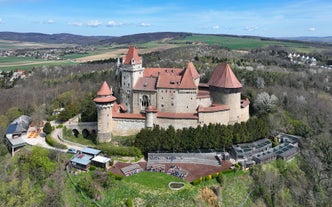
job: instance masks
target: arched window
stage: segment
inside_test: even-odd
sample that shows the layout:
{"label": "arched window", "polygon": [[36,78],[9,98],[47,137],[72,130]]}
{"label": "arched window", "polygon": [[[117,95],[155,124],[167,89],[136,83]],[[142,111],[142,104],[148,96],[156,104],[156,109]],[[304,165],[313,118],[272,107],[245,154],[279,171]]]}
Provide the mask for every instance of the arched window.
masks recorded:
{"label": "arched window", "polygon": [[148,96],[147,95],[143,95],[142,100],[142,107],[146,107],[150,105],[150,100]]}

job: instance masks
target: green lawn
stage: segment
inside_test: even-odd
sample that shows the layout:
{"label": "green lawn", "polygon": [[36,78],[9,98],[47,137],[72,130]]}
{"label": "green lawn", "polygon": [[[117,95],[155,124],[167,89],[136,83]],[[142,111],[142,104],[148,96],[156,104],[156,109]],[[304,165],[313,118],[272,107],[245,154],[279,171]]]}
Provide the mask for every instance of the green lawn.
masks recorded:
{"label": "green lawn", "polygon": [[[224,185],[222,189],[222,202],[223,206],[238,206],[244,201],[248,194],[251,190],[252,182],[253,182],[252,178],[249,174],[249,172],[244,171],[240,171],[236,173],[231,173],[225,174],[225,180]],[[254,206],[254,204],[249,195],[249,199],[245,202],[244,206]]]}

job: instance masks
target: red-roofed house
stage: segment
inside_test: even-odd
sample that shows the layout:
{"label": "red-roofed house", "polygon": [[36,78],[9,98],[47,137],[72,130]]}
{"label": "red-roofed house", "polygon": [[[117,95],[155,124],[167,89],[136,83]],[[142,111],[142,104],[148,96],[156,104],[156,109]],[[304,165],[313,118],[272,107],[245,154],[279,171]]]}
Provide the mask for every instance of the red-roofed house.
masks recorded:
{"label": "red-roofed house", "polygon": [[120,80],[118,84],[120,93],[116,104],[116,98],[112,95],[112,91],[105,81],[98,92],[97,96],[94,100],[97,106],[112,103],[113,109],[113,113],[111,118],[107,110],[98,110],[98,115],[104,117],[97,120],[103,120],[107,118],[111,121],[107,121],[98,122],[98,127],[111,128],[112,134],[131,134],[145,127],[153,127],[153,125],[159,125],[165,128],[172,124],[175,128],[192,127],[211,123],[228,124],[238,123],[249,120],[249,100],[240,101],[241,96],[240,92],[242,85],[237,78],[228,64],[222,63],[216,67],[208,83],[200,83],[200,75],[192,62],[189,62],[185,68],[146,68],[142,67],[143,59],[138,54],[137,50],[134,46],[130,46],[128,52],[124,57],[122,63],[118,62],[118,67],[117,69]]}

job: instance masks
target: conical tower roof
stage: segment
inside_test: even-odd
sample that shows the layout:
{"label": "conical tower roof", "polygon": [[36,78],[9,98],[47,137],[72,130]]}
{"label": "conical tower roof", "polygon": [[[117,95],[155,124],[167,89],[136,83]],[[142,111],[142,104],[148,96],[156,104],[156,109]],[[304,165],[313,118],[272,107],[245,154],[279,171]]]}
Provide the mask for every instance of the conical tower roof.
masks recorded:
{"label": "conical tower roof", "polygon": [[116,100],[116,97],[112,96],[113,93],[106,81],[105,80],[97,93],[97,97],[94,100],[94,102],[99,103],[105,103],[112,102]]}
{"label": "conical tower roof", "polygon": [[124,58],[124,64],[127,65],[131,64],[132,62],[133,59],[135,63],[135,64],[139,64],[142,63],[142,58],[138,56],[137,50],[136,50],[135,46],[130,46],[128,50],[128,52],[126,56]]}
{"label": "conical tower roof", "polygon": [[192,62],[189,62],[187,65],[187,69],[189,69],[191,73],[192,77],[194,80],[200,77],[200,75],[196,69],[196,68]]}
{"label": "conical tower roof", "polygon": [[235,89],[242,88],[242,84],[240,83],[229,65],[229,64],[224,63],[220,63],[215,69],[208,83],[209,86],[213,86],[221,88]]}
{"label": "conical tower roof", "polygon": [[192,72],[193,70],[197,72],[195,68],[192,63],[188,63],[187,68],[185,69],[181,79],[180,87],[178,88],[187,89],[192,89],[196,88],[196,87],[193,76]]}

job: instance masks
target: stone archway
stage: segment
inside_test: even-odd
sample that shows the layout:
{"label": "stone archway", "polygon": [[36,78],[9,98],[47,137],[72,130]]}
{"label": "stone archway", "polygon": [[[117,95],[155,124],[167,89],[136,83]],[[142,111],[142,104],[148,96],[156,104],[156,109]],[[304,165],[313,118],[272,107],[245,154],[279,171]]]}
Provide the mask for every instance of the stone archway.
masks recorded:
{"label": "stone archway", "polygon": [[78,137],[79,133],[80,132],[76,129],[73,129],[72,132],[75,137]]}
{"label": "stone archway", "polygon": [[89,130],[87,129],[83,129],[82,131],[82,135],[84,138],[88,138],[90,134]]}

